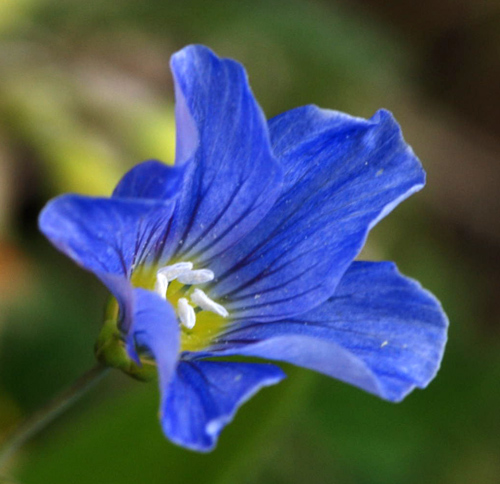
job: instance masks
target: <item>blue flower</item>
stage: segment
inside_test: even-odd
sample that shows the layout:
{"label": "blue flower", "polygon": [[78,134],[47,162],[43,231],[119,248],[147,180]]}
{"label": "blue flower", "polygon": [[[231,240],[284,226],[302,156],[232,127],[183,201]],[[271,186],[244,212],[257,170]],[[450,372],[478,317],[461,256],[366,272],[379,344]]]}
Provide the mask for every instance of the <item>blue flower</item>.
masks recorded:
{"label": "blue flower", "polygon": [[370,229],[400,202],[423,187],[425,174],[418,160],[403,139],[399,127],[389,112],[379,111],[369,121],[313,106],[299,107],[267,121],[251,93],[243,67],[232,60],[220,59],[203,46],[190,46],[173,55],[171,65],[175,81],[177,138],[175,166],[149,160],[135,167],[124,176],[109,199],[66,194],[49,202],[40,216],[40,229],[60,251],[97,276],[115,296],[110,309],[118,336],[114,351],[125,356],[126,364],[109,351],[106,362],[132,373],[156,365],[161,393],[161,425],[166,436],[179,445],[199,451],[212,450],[222,428],[231,421],[238,407],[263,387],[278,383],[285,374],[274,364],[225,361],[215,357],[239,355],[287,362],[324,373],[391,401],[399,401],[416,387],[424,388],[437,373],[446,340],[447,320],[437,300],[416,282],[401,275],[392,262],[355,262]]}

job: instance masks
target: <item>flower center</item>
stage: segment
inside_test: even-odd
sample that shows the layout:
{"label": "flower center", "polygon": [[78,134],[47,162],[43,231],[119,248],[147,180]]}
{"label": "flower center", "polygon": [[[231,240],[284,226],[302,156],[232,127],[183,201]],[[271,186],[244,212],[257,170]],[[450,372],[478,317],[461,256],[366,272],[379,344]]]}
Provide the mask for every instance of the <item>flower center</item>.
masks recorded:
{"label": "flower center", "polygon": [[177,315],[182,326],[188,330],[192,330],[196,324],[197,312],[203,311],[208,311],[224,318],[228,317],[228,311],[221,305],[209,298],[205,292],[198,288],[193,288],[192,286],[209,282],[214,279],[214,273],[208,269],[204,269],[194,270],[192,262],[181,262],[163,267],[157,271],[154,289],[161,297],[170,301],[176,307]]}

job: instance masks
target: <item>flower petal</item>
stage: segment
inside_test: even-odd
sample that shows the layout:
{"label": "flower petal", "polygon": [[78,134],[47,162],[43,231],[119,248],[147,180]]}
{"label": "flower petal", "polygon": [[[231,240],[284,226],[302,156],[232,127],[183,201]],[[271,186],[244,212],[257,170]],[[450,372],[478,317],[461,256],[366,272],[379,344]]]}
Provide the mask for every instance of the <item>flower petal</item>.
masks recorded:
{"label": "flower petal", "polygon": [[211,266],[217,278],[210,290],[210,298],[225,298],[224,305],[235,318],[274,320],[301,313],[316,306],[331,296],[342,275],[363,246],[369,229],[400,202],[423,186],[425,175],[418,160],[403,139],[398,125],[388,112],[380,111],[369,121],[335,112],[320,110],[315,107],[304,107],[289,112],[270,121],[270,128],[275,152],[285,169],[284,188],[279,200],[258,227],[233,249],[223,254]]}
{"label": "flower petal", "polygon": [[133,321],[127,342],[127,348],[131,357],[136,361],[136,349],[149,352],[156,362],[159,376],[160,390],[164,391],[169,385],[174,373],[178,359],[180,344],[180,332],[177,318],[174,310],[169,303],[153,292],[138,288],[134,292],[135,300]]}
{"label": "flower petal", "polygon": [[159,200],[171,198],[176,195],[182,187],[182,178],[184,171],[183,167],[175,166],[170,166],[156,160],[149,160],[135,166],[124,175],[112,193],[114,198],[146,198]]}
{"label": "flower petal", "polygon": [[161,419],[164,432],[169,439],[178,444],[193,450],[204,452],[212,450],[223,427],[231,421],[239,407],[263,387],[275,384],[282,380],[285,376],[281,369],[273,365],[248,363],[209,361],[179,361],[176,376],[171,382],[162,404]]}
{"label": "flower petal", "polygon": [[218,58],[207,48],[200,46],[190,46],[175,54],[170,61],[176,87],[177,156],[176,164],[184,166],[186,171],[184,185],[175,216],[176,226],[172,234],[169,245],[175,251],[174,258],[193,261],[197,260],[199,264],[229,247],[251,230],[272,206],[281,189],[282,169],[272,154],[266,120],[249,87],[246,74],[242,66],[231,60]]}
{"label": "flower petal", "polygon": [[94,198],[76,195],[64,195],[49,202],[40,214],[39,227],[46,237],[61,251],[85,268],[95,273],[104,273],[125,277],[129,277],[134,266],[155,258],[161,249],[164,234],[169,224],[173,209],[173,203],[160,201]]}
{"label": "flower petal", "polygon": [[39,221],[40,229],[53,245],[83,267],[92,272],[106,285],[119,302],[121,313],[121,330],[128,332],[133,311],[133,290],[129,278],[135,266],[154,260],[162,250],[170,222],[174,203],[149,200],[106,199],[72,195],[64,195],[49,202],[40,214]]}
{"label": "flower petal", "polygon": [[354,262],[345,274],[337,288],[334,296],[320,306],[298,317],[269,323],[243,323],[229,330],[217,340],[210,354],[216,356],[235,354],[260,357],[285,361],[321,372],[354,385],[391,401],[399,401],[415,387],[423,388],[433,379],[440,365],[446,340],[447,319],[438,301],[416,282],[399,274],[394,264],[387,262]]}

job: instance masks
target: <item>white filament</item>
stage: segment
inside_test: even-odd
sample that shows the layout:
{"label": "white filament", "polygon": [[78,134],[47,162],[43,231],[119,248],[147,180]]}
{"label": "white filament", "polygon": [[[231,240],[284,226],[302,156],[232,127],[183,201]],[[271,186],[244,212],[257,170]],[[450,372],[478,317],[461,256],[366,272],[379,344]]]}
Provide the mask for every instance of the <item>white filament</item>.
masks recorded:
{"label": "white filament", "polygon": [[191,296],[191,301],[200,307],[201,309],[213,312],[225,318],[228,316],[228,311],[221,305],[217,303],[208,297],[203,291],[199,289],[195,289]]}
{"label": "white filament", "polygon": [[196,317],[194,309],[192,306],[190,306],[186,298],[180,298],[178,301],[178,305],[177,307],[178,311],[178,315],[182,325],[188,329],[192,329],[196,322]]}
{"label": "white filament", "polygon": [[199,270],[195,270],[187,271],[179,275],[177,278],[178,281],[184,284],[191,285],[205,283],[214,280],[214,274],[211,270],[207,269],[201,269]]}
{"label": "white filament", "polygon": [[168,278],[163,274],[159,272],[158,271],[156,278],[154,289],[155,292],[159,294],[162,298],[166,299],[166,294],[168,287]]}
{"label": "white filament", "polygon": [[166,266],[158,270],[157,275],[163,274],[167,278],[169,282],[177,278],[182,274],[191,271],[194,265],[190,262],[181,262],[168,266]]}

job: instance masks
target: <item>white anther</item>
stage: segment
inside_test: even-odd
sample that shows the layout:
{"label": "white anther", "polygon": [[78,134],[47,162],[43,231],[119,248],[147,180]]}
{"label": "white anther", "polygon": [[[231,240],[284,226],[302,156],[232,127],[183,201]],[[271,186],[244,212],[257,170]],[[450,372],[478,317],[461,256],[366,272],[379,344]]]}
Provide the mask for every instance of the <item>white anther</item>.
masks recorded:
{"label": "white anther", "polygon": [[198,270],[193,270],[185,272],[178,276],[177,279],[181,283],[189,285],[199,284],[203,283],[208,282],[214,279],[214,274],[211,270],[207,269],[202,269]]}
{"label": "white anther", "polygon": [[186,272],[190,272],[194,265],[190,262],[180,262],[169,266],[166,266],[158,270],[157,275],[163,275],[167,278],[168,282],[170,282],[177,278],[182,274]]}
{"label": "white anther", "polygon": [[155,292],[165,299],[166,299],[166,294],[168,287],[168,281],[167,277],[163,274],[159,272],[158,271],[156,278],[154,289]]}
{"label": "white anther", "polygon": [[195,325],[196,321],[196,315],[193,307],[189,305],[186,298],[180,298],[178,301],[178,306],[177,306],[179,318],[183,326],[184,326],[188,329],[192,329]]}
{"label": "white anther", "polygon": [[208,297],[203,291],[199,289],[195,289],[191,296],[191,301],[200,307],[201,309],[213,312],[225,318],[228,316],[228,311],[221,305],[217,303]]}

